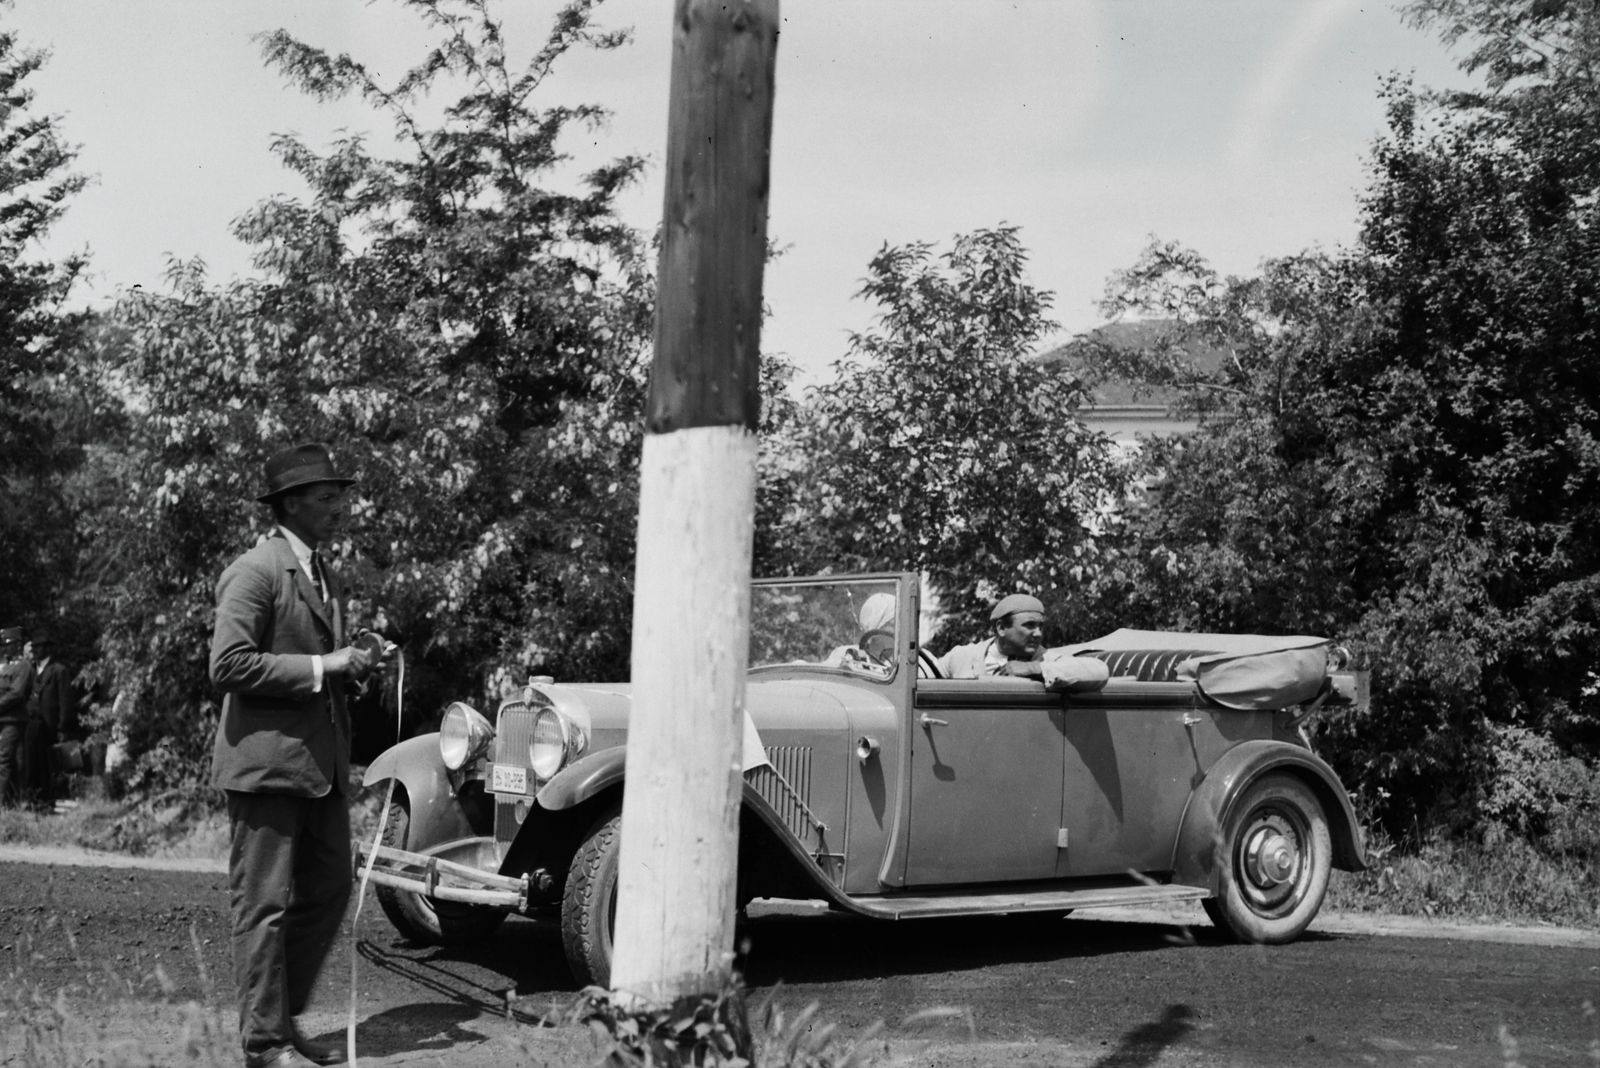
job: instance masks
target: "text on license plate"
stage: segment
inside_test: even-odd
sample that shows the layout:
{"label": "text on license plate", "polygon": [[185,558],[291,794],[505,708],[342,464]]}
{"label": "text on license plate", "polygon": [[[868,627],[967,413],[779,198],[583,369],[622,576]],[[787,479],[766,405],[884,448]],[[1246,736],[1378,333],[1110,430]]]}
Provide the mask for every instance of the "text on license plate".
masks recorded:
{"label": "text on license plate", "polygon": [[491,774],[491,790],[495,793],[525,794],[527,790],[527,769],[519,766],[493,764]]}

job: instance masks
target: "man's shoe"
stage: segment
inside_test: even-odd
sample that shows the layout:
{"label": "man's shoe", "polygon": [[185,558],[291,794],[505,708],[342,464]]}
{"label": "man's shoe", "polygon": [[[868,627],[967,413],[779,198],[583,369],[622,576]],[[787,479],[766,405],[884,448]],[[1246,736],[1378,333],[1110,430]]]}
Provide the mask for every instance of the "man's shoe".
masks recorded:
{"label": "man's shoe", "polygon": [[314,1062],[309,1060],[294,1048],[290,1047],[268,1056],[260,1058],[246,1058],[246,1068],[314,1068]]}
{"label": "man's shoe", "polygon": [[343,1045],[333,1046],[314,1042],[307,1038],[296,1028],[293,1035],[293,1049],[307,1061],[318,1066],[327,1066],[347,1063],[347,1052]]}

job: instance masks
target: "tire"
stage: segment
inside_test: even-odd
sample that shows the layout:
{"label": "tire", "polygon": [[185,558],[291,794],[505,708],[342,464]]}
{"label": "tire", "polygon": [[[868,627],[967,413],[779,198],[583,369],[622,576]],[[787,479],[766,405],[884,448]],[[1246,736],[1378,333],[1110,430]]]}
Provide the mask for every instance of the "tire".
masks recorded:
{"label": "tire", "polygon": [[[401,935],[415,943],[447,947],[466,944],[482,939],[493,933],[504,921],[507,913],[497,908],[442,901],[387,886],[377,886],[376,896],[386,916]],[[382,841],[383,845],[399,849],[408,849],[410,816],[407,800],[397,795],[391,803]]]}
{"label": "tire", "polygon": [[1331,838],[1324,810],[1312,790],[1298,778],[1284,774],[1268,774],[1249,786],[1228,820],[1216,860],[1219,879],[1219,895],[1202,903],[1214,925],[1240,942],[1281,945],[1299,938],[1316,915],[1325,897],[1331,869]]}
{"label": "tire", "polygon": [[571,863],[562,900],[561,929],[565,956],[575,979],[581,984],[609,988],[618,880],[621,808],[613,807],[602,814],[591,827]]}

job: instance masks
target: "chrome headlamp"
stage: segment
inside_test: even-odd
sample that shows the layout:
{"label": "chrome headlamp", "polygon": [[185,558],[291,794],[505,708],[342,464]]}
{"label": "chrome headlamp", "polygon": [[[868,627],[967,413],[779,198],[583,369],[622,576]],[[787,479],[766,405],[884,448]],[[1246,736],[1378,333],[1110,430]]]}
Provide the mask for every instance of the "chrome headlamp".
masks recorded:
{"label": "chrome headlamp", "polygon": [[551,688],[545,679],[531,682],[524,692],[526,707],[535,713],[528,739],[528,765],[539,780],[548,781],[581,754],[587,746],[588,730],[588,714],[581,701],[574,700],[570,694]]}
{"label": "chrome headlamp", "polygon": [[448,706],[442,720],[439,735],[440,758],[448,770],[456,771],[486,753],[495,736],[494,728],[487,719],[466,703],[457,701]]}

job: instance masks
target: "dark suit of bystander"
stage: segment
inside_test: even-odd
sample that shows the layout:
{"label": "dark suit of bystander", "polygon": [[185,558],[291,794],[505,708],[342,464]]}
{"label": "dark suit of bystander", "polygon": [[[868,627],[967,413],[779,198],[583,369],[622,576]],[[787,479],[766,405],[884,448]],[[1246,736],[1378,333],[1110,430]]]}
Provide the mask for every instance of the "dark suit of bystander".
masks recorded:
{"label": "dark suit of bystander", "polygon": [[343,1061],[341,1051],[317,1047],[302,1036],[292,1018],[304,1010],[322,963],[336,936],[350,895],[351,861],[348,814],[350,723],[343,686],[369,668],[371,655],[346,647],[343,595],[338,578],[315,551],[342,518],[344,480],[335,475],[325,448],[305,446],[275,455],[267,464],[268,495],[280,525],[273,535],[232,562],[218,581],[210,666],[211,681],[225,694],[214,750],[213,784],[226,791],[232,836],[229,861],[235,974],[240,1002],[240,1031],[247,1066],[292,1066]]}
{"label": "dark suit of bystander", "polygon": [[23,630],[19,627],[0,629],[0,804],[13,805],[19,798],[21,781],[19,762],[27,721],[27,707],[32,688],[33,673],[31,661],[23,655]]}
{"label": "dark suit of bystander", "polygon": [[76,699],[73,693],[70,670],[52,655],[52,646],[47,639],[35,637],[32,644],[36,666],[30,697],[27,704],[28,720],[23,742],[21,763],[23,800],[43,809],[53,809],[54,795],[53,748],[62,735],[76,729]]}

